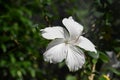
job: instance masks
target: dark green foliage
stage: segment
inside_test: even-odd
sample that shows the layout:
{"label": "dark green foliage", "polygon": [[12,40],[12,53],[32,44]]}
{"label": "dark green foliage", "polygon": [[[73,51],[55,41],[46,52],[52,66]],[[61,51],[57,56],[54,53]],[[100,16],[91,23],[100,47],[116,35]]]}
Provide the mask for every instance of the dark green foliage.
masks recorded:
{"label": "dark green foliage", "polygon": [[[0,4],[0,8],[2,13],[0,13],[0,45],[0,71],[1,79],[23,79],[28,77],[28,79],[36,77],[36,72],[42,73],[37,69],[39,69],[41,64],[38,62],[42,60],[42,54],[40,54],[40,51],[45,48],[45,41],[40,37],[40,33],[34,25],[31,19],[33,13],[32,12],[32,11],[25,6],[24,6],[23,2],[19,1],[13,2],[15,1],[11,0],[7,2],[5,1],[1,1]],[[29,76],[26,76],[27,75]]]}
{"label": "dark green foliage", "polygon": [[[95,80],[102,74],[108,72],[106,71],[101,72],[102,65],[106,64],[104,63],[109,63],[109,59],[105,51],[114,51],[117,56],[118,62],[120,59],[120,25],[120,15],[119,17],[120,11],[120,1],[118,0],[96,0],[94,1],[88,0],[37,0],[4,0],[0,0],[0,80],[66,80],[87,80],[89,75],[92,73],[92,65],[97,63],[96,67],[95,76]],[[85,52],[86,58],[86,62],[81,70],[78,71],[73,73],[69,72],[68,68],[66,67],[64,63],[56,64],[51,64],[44,62],[43,58],[43,54],[49,41],[46,40],[42,38],[40,33],[40,29],[50,26],[62,25],[62,24],[61,20],[65,17],[70,17],[68,16],[73,16],[73,18],[84,26],[85,30],[83,35],[89,38],[95,44],[99,54],[99,59],[98,56],[98,55],[91,52]],[[120,68],[113,68],[111,67],[107,70],[112,72],[115,76],[115,80],[118,80],[120,75],[119,71],[116,70]],[[94,58],[98,58],[98,59],[92,59]],[[114,80],[114,76],[112,77]]]}

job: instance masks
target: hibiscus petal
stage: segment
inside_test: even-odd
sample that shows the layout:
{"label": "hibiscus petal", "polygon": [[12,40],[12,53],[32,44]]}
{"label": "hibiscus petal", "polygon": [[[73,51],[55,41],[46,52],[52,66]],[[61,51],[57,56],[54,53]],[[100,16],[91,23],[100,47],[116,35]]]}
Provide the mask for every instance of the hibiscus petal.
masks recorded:
{"label": "hibiscus petal", "polygon": [[55,46],[64,42],[66,40],[63,38],[57,38],[55,39],[49,43],[46,49],[47,50]]}
{"label": "hibiscus petal", "polygon": [[86,38],[82,36],[80,36],[79,41],[78,39],[77,46],[78,46],[86,50],[91,51],[97,53],[96,48],[95,50],[95,45],[89,40]]}
{"label": "hibiscus petal", "polygon": [[42,36],[47,39],[51,39],[60,38],[66,38],[64,37],[68,36],[68,32],[66,31],[65,30],[65,29],[59,26],[55,26],[57,27],[48,27],[44,29],[39,30],[42,31]]}
{"label": "hibiscus petal", "polygon": [[51,63],[55,63],[63,61],[66,57],[67,53],[66,52],[66,47],[65,43],[60,43],[62,44],[58,44],[50,48],[43,54],[44,56],[44,60]]}
{"label": "hibiscus petal", "polygon": [[70,71],[76,71],[82,67],[85,62],[85,58],[83,53],[78,47],[74,46],[69,46],[68,49],[68,53],[66,61],[66,63]]}
{"label": "hibiscus petal", "polygon": [[70,18],[64,18],[62,21],[62,22],[64,25],[68,30],[70,34],[71,39],[77,39],[81,34],[83,30],[83,26],[75,21],[74,21],[72,17],[68,17]]}

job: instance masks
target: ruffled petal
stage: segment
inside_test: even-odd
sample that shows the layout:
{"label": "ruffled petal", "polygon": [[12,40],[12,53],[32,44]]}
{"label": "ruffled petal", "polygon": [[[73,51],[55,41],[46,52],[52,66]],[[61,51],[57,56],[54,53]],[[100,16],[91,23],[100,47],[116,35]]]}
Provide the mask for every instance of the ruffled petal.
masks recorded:
{"label": "ruffled petal", "polygon": [[49,43],[46,49],[47,50],[59,44],[64,43],[65,39],[63,38],[57,38],[55,39]]}
{"label": "ruffled petal", "polygon": [[68,30],[70,34],[71,39],[77,39],[81,34],[83,30],[83,26],[75,21],[74,21],[72,17],[68,17],[70,18],[64,18],[62,21],[62,22],[64,25]]}
{"label": "ruffled petal", "polygon": [[80,36],[80,37],[77,43],[76,42],[77,46],[78,46],[88,51],[94,52],[97,53],[96,48],[95,50],[95,45],[89,40],[86,38],[82,36]]}
{"label": "ruffled petal", "polygon": [[70,71],[76,71],[81,68],[82,68],[83,64],[85,63],[85,59],[84,54],[78,47],[74,46],[70,46],[67,48],[68,52],[67,50],[68,53],[66,61],[66,63]]}
{"label": "ruffled petal", "polygon": [[68,37],[68,32],[63,28],[59,26],[55,26],[57,27],[48,27],[44,29],[39,30],[42,31],[42,36],[47,39],[52,39],[59,38],[63,38]]}
{"label": "ruffled petal", "polygon": [[[57,63],[62,61],[66,58],[67,52],[66,51],[66,47],[65,43],[61,43],[56,41],[55,41],[51,42],[47,51],[43,54],[44,56],[44,60],[51,63]],[[54,44],[52,44],[53,42],[57,42]],[[51,45],[51,49],[50,47]],[[57,45],[57,43],[58,43],[58,44]]]}

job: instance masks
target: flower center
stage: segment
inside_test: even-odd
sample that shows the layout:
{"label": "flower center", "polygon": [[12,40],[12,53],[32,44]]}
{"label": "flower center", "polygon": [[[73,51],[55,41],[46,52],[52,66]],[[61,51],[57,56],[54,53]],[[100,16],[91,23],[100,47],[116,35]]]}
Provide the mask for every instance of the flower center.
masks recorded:
{"label": "flower center", "polygon": [[67,40],[64,41],[65,44],[69,44],[69,41]]}
{"label": "flower center", "polygon": [[65,40],[64,43],[67,44],[72,44],[72,46],[75,42],[75,40]]}

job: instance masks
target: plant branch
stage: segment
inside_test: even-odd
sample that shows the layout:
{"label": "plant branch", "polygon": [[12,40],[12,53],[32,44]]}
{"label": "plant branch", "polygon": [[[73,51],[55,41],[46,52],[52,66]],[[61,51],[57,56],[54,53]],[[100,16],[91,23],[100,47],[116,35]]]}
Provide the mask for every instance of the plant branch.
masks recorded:
{"label": "plant branch", "polygon": [[87,78],[90,80],[94,80],[94,78],[95,74],[93,72],[95,72],[96,64],[93,64],[92,68],[92,72],[91,75]]}

